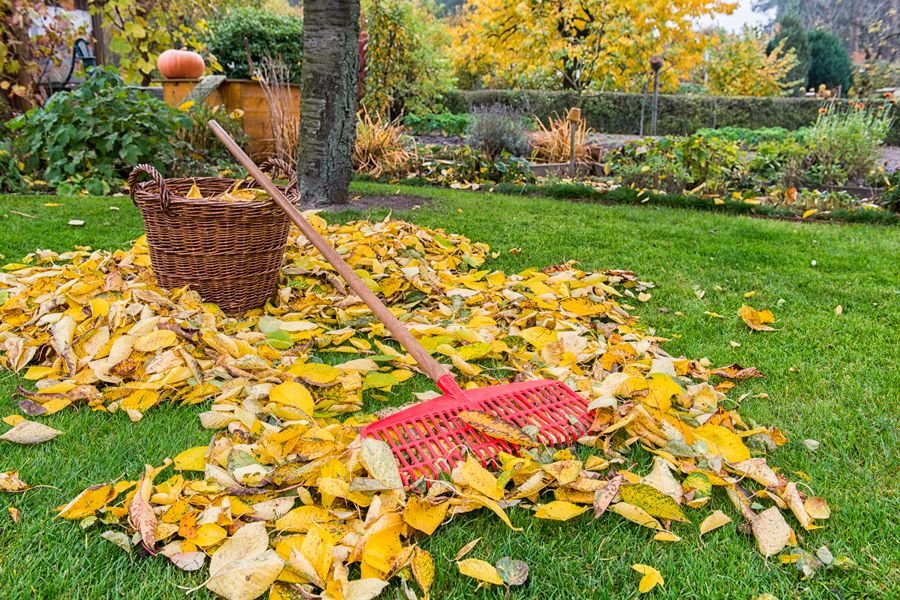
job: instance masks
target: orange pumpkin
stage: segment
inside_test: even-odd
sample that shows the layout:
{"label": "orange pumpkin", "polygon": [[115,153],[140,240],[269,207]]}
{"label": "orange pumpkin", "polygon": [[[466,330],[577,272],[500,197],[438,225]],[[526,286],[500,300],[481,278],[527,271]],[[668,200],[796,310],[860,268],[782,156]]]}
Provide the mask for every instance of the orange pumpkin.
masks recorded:
{"label": "orange pumpkin", "polygon": [[167,79],[198,79],[203,75],[205,68],[205,63],[202,57],[193,51],[169,49],[160,54],[157,60],[157,67],[161,75]]}

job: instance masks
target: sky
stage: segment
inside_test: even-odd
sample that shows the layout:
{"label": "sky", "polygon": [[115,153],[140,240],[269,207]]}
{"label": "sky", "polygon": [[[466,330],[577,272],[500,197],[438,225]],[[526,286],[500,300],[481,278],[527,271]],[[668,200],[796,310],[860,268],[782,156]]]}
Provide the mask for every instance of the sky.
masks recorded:
{"label": "sky", "polygon": [[744,25],[756,26],[765,24],[770,18],[764,14],[755,12],[752,9],[753,0],[736,0],[739,6],[732,15],[720,16],[713,19],[702,19],[703,26],[711,24],[720,26],[729,31],[740,31]]}

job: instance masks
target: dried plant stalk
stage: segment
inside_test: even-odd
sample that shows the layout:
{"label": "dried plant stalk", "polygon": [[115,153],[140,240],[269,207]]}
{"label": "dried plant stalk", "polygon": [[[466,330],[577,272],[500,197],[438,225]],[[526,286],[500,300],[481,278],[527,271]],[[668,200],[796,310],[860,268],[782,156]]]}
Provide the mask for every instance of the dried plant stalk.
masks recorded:
{"label": "dried plant stalk", "polygon": [[[563,117],[550,118],[546,125],[538,119],[540,130],[531,135],[532,159],[543,162],[569,162],[571,154],[571,124]],[[588,129],[583,119],[575,131],[575,155],[577,163],[589,162],[590,154],[586,141],[587,135],[593,131]]]}
{"label": "dried plant stalk", "polygon": [[365,108],[359,114],[356,140],[353,153],[353,166],[356,171],[369,174],[375,177],[400,173],[410,162],[414,155],[414,151],[410,150],[410,145],[398,120],[389,121],[379,115],[374,120]]}
{"label": "dried plant stalk", "polygon": [[254,78],[259,81],[267,99],[270,119],[273,135],[271,142],[273,149],[273,156],[285,161],[291,165],[295,165],[299,144],[299,117],[294,109],[294,102],[290,86],[290,70],[280,57],[264,56],[254,71]]}

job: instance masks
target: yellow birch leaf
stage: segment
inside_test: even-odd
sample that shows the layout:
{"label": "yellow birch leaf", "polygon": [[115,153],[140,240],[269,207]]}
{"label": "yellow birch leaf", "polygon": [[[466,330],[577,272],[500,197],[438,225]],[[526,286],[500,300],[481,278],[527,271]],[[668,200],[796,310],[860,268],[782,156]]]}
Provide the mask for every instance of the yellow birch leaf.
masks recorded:
{"label": "yellow birch leaf", "polygon": [[282,517],[275,520],[275,528],[280,531],[284,531],[302,533],[306,533],[315,524],[320,524],[329,522],[335,519],[327,510],[318,506],[301,506],[291,510]]}
{"label": "yellow birch leaf", "polygon": [[227,537],[227,531],[220,526],[214,523],[205,523],[197,528],[196,534],[188,539],[199,547],[206,549],[219,543]]}
{"label": "yellow birch leaf", "polygon": [[300,409],[308,415],[312,415],[314,411],[314,403],[311,395],[307,389],[302,384],[292,381],[286,381],[272,388],[269,394],[269,398],[276,403]]}
{"label": "yellow birch leaf", "polygon": [[498,484],[497,479],[476,460],[473,455],[469,454],[465,462],[460,468],[461,475],[466,484],[491,499],[498,500],[502,498],[504,493]]}
{"label": "yellow birch leaf", "polygon": [[661,524],[644,510],[640,508],[625,502],[620,502],[609,506],[608,510],[617,514],[639,525],[653,529],[662,530]]}
{"label": "yellow birch leaf", "polygon": [[203,196],[198,186],[194,182],[191,187],[187,193],[185,197],[188,199],[203,199]]}
{"label": "yellow birch leaf", "polygon": [[788,543],[793,533],[777,506],[772,506],[754,517],[750,524],[760,552],[767,558],[780,552]]}
{"label": "yellow birch leaf", "polygon": [[631,568],[643,575],[639,583],[639,589],[640,593],[646,593],[653,589],[657,585],[664,586],[664,580],[659,571],[654,568],[647,565],[639,564],[633,564]]}
{"label": "yellow birch leaf", "polygon": [[335,367],[322,363],[298,363],[288,369],[288,373],[302,379],[309,384],[321,386],[335,383],[342,372]]}
{"label": "yellow birch leaf", "polygon": [[208,448],[207,446],[198,446],[186,450],[178,454],[174,459],[174,466],[177,470],[200,471],[205,471],[206,462],[205,458]]}
{"label": "yellow birch leaf", "polygon": [[174,331],[167,329],[158,329],[137,338],[134,342],[133,348],[138,351],[151,353],[166,347],[174,346],[178,341],[178,336]]}
{"label": "yellow birch leaf", "polygon": [[562,521],[566,521],[582,514],[590,508],[586,506],[578,506],[568,502],[556,500],[539,506],[534,514],[536,518]]}
{"label": "yellow birch leaf", "polygon": [[457,562],[457,566],[460,573],[464,575],[485,583],[496,585],[503,585],[503,581],[500,576],[495,567],[483,560],[470,558],[461,560]]}
{"label": "yellow birch leaf", "polygon": [[411,565],[414,578],[419,585],[426,596],[427,596],[434,579],[435,573],[435,568],[433,559],[429,552],[416,546],[413,551]]}
{"label": "yellow birch leaf", "polygon": [[110,500],[114,489],[112,485],[106,484],[101,484],[90,487],[83,491],[66,505],[56,508],[59,512],[58,517],[69,519],[81,519],[94,514]]}
{"label": "yellow birch leaf", "polygon": [[30,366],[24,374],[24,379],[31,381],[35,381],[43,379],[55,373],[56,369],[52,367],[40,366]]}
{"label": "yellow birch leaf", "polygon": [[657,541],[670,542],[677,542],[681,540],[681,537],[669,531],[660,531],[654,535],[653,539]]}
{"label": "yellow birch leaf", "polygon": [[748,327],[755,331],[774,331],[776,330],[767,324],[775,322],[775,315],[769,310],[765,310],[759,311],[747,305],[742,305],[738,312],[738,314]]}
{"label": "yellow birch leaf", "polygon": [[680,507],[673,498],[649,485],[639,483],[623,485],[618,489],[624,502],[644,510],[649,515],[660,518],[684,522],[688,521]]}
{"label": "yellow birch leaf", "polygon": [[436,529],[443,521],[449,508],[449,500],[441,502],[435,504],[426,499],[415,496],[411,496],[408,501],[403,514],[403,518],[406,523],[412,527],[429,535],[433,534]]}
{"label": "yellow birch leaf", "polygon": [[706,533],[732,522],[731,518],[720,510],[716,510],[704,519],[699,528],[701,536]]}
{"label": "yellow birch leaf", "polygon": [[809,496],[803,504],[808,515],[814,519],[828,519],[830,516],[830,509],[825,499],[821,497],[817,497]]}
{"label": "yellow birch leaf", "polygon": [[2,419],[4,423],[12,427],[13,427],[27,420],[21,415],[17,414],[13,414],[7,416]]}
{"label": "yellow birch leaf", "polygon": [[693,433],[707,442],[709,455],[720,455],[730,463],[739,463],[751,458],[749,450],[738,435],[723,426],[707,423],[695,429]]}

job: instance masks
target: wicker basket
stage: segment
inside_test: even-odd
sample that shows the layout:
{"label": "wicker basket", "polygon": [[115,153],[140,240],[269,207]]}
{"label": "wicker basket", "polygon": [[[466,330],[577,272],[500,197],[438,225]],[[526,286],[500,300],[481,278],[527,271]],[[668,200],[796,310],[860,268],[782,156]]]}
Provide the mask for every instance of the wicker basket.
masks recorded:
{"label": "wicker basket", "polygon": [[[133,169],[128,181],[133,201],[142,213],[152,266],[159,284],[168,290],[188,286],[196,291],[207,301],[217,304],[225,313],[233,315],[263,306],[275,292],[290,223],[289,216],[272,201],[222,201],[209,198],[230,190],[236,184],[234,179],[215,177],[164,179],[154,167],[142,163]],[[263,164],[264,168],[281,170],[292,179],[284,193],[295,203],[298,198],[296,180],[292,169],[281,161],[271,160]],[[204,199],[189,199],[185,197],[195,183]],[[152,180],[137,183],[137,178],[145,172]],[[238,187],[254,187],[253,182],[249,181]]]}

